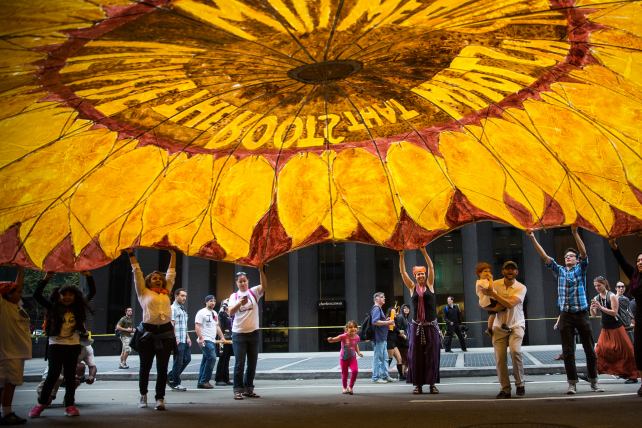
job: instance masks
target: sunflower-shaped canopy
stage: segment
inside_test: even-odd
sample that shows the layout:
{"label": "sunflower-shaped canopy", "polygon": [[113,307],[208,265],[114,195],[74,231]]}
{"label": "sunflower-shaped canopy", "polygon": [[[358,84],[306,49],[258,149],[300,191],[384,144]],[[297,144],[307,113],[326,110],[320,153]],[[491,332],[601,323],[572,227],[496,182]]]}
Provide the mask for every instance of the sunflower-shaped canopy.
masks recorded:
{"label": "sunflower-shaped canopy", "polygon": [[524,229],[576,224],[608,237],[642,230],[642,3],[638,1],[554,0],[151,0],[5,0],[0,3],[0,136],[0,260],[52,270],[81,270],[106,264],[128,246],[174,247],[190,255],[254,265],[303,246],[326,241],[356,241],[396,248],[415,248],[465,223],[484,220],[500,221]]}

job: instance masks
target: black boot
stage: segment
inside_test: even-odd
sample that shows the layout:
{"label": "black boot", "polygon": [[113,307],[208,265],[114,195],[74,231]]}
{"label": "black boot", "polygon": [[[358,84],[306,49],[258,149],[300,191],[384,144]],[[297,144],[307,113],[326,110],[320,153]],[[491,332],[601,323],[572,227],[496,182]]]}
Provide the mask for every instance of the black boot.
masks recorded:
{"label": "black boot", "polygon": [[403,365],[399,364],[397,364],[397,367],[399,380],[404,380],[407,378],[404,376],[403,369]]}

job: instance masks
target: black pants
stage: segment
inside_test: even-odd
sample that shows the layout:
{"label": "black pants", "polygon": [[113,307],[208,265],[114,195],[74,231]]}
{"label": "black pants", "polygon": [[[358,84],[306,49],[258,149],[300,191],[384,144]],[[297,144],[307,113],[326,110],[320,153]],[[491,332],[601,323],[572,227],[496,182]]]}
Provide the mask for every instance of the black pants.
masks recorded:
{"label": "black pants", "polygon": [[451,350],[451,346],[453,334],[456,334],[459,340],[461,349],[466,352],[466,343],[461,330],[461,327],[458,323],[453,325],[447,325],[447,331],[446,336],[444,339],[444,347],[445,351],[450,352]]}
{"label": "black pants", "polygon": [[[156,364],[157,376],[155,390],[155,399],[163,399],[165,395],[169,360],[172,352],[176,346],[175,339],[159,339],[153,337],[139,343],[138,350],[140,359],[139,380],[139,390],[141,395],[146,395],[148,391],[149,376],[154,359],[156,357]],[[171,322],[160,326],[144,324],[145,330],[157,334],[169,331],[174,331]]]}
{"label": "black pants", "polygon": [[222,382],[227,383],[230,381],[229,374],[229,365],[230,359],[233,354],[233,349],[232,345],[223,345],[223,351],[219,357],[218,363],[216,369],[215,382]]}
{"label": "black pants", "polygon": [[559,324],[566,375],[569,382],[577,382],[578,378],[575,357],[575,347],[574,333],[576,329],[586,356],[586,363],[589,379],[594,380],[598,378],[597,369],[597,358],[594,350],[595,344],[591,327],[589,321],[588,311],[578,312],[579,313],[561,312]]}
{"label": "black pants", "polygon": [[81,348],[80,345],[54,345],[48,345],[47,355],[48,361],[48,372],[40,395],[38,399],[39,404],[45,405],[49,404],[52,391],[62,371],[66,385],[65,389],[64,406],[70,406],[75,404],[76,374],[76,367]]}

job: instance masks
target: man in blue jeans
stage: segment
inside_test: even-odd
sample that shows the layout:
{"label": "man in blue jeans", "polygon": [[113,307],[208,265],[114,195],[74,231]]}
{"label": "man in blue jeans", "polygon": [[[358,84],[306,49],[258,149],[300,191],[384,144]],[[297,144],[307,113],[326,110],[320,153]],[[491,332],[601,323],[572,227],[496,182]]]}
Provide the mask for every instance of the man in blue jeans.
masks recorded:
{"label": "man in blue jeans", "polygon": [[197,388],[202,389],[212,389],[213,387],[210,383],[215,362],[216,362],[215,344],[217,335],[222,340],[224,339],[223,334],[219,326],[218,314],[214,310],[216,299],[212,294],[205,297],[205,307],[198,311],[195,317],[195,330],[197,337],[197,342],[202,350],[202,358],[199,373]]}
{"label": "man in blue jeans", "polygon": [[177,350],[174,355],[172,368],[168,375],[168,384],[173,390],[180,391],[186,391],[186,388],[181,386],[181,381],[180,376],[191,360],[191,340],[188,333],[187,326],[188,316],[185,305],[187,298],[187,293],[185,289],[180,288],[175,291],[175,300],[171,307],[172,311],[172,317],[171,321],[174,327],[177,345]]}
{"label": "man in blue jeans", "polygon": [[385,302],[385,296],[383,292],[378,292],[373,295],[374,305],[371,310],[371,320],[374,332],[374,346],[372,376],[372,381],[378,383],[386,383],[395,381],[388,374],[386,362],[387,354],[387,344],[388,326],[393,325],[395,320],[388,320],[381,308]]}

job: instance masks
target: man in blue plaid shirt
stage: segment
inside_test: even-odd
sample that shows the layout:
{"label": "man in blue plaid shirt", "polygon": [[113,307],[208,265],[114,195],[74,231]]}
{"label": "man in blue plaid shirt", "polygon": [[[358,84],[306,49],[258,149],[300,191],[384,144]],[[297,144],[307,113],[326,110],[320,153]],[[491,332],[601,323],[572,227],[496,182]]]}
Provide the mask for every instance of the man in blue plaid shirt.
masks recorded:
{"label": "man in blue plaid shirt", "polygon": [[185,306],[187,298],[187,293],[183,288],[179,288],[174,292],[175,299],[171,307],[172,311],[172,316],[171,321],[174,326],[174,330],[177,344],[177,350],[174,355],[172,370],[168,374],[168,384],[173,390],[185,392],[186,388],[181,386],[181,381],[180,376],[191,360],[191,342],[187,328],[188,314]]}
{"label": "man in blue plaid shirt", "polygon": [[528,231],[528,235],[540,256],[557,279],[558,297],[558,307],[560,311],[559,326],[561,336],[563,356],[568,383],[567,394],[571,395],[577,392],[576,386],[578,379],[575,357],[575,350],[574,333],[577,329],[586,356],[588,375],[592,391],[597,392],[605,391],[598,385],[597,359],[594,349],[594,342],[592,330],[589,321],[589,302],[587,298],[586,283],[586,272],[588,261],[585,246],[578,232],[577,227],[573,226],[571,229],[579,252],[571,247],[564,252],[564,267],[557,264],[544,250],[535,237],[533,231]]}

